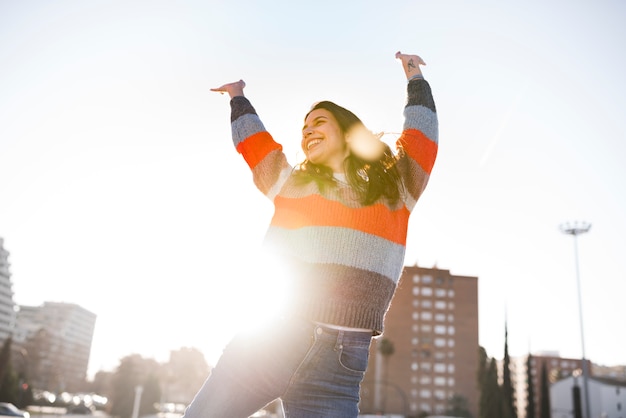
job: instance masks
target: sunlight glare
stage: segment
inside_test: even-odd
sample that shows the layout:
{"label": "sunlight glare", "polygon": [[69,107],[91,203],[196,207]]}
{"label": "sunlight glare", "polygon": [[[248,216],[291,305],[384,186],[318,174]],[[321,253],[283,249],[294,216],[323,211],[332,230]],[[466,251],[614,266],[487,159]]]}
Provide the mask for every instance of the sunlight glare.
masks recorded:
{"label": "sunlight glare", "polygon": [[347,136],[347,140],[351,150],[354,154],[366,161],[374,161],[380,159],[384,152],[384,143],[382,142],[373,134],[364,127],[357,127],[359,128],[352,129]]}
{"label": "sunlight glare", "polygon": [[258,330],[266,323],[279,314],[284,305],[287,294],[286,290],[288,277],[286,268],[276,259],[270,256],[264,250],[253,256],[240,266],[238,282],[236,286],[239,290],[234,292],[237,299],[234,303],[233,309],[229,310],[231,317],[229,321],[234,331],[241,331],[246,332]]}

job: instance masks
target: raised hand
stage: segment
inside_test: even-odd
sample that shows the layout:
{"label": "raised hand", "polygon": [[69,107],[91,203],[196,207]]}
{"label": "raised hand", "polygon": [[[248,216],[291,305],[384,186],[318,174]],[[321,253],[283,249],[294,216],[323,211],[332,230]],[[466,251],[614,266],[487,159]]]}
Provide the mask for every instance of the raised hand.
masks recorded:
{"label": "raised hand", "polygon": [[209,89],[212,91],[222,93],[220,94],[228,93],[231,98],[238,96],[244,96],[243,90],[247,84],[242,80],[226,84],[219,87]]}
{"label": "raised hand", "polygon": [[420,67],[422,65],[426,65],[422,58],[417,55],[409,54],[404,54],[399,51],[394,56],[401,61],[407,78],[408,80],[417,76],[421,78],[422,74]]}

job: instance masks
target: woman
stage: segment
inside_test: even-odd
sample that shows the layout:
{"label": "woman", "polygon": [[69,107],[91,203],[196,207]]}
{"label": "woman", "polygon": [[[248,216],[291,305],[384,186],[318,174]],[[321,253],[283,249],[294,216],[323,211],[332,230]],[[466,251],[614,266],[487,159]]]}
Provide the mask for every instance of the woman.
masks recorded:
{"label": "woman", "polygon": [[264,242],[288,271],[289,287],[288,302],[281,314],[264,332],[237,335],[225,349],[217,365],[186,411],[186,418],[247,417],[273,400],[281,398],[286,418],[329,417],[354,417],[358,415],[359,389],[366,370],[371,339],[382,333],[384,316],[389,306],[403,266],[409,215],[427,184],[437,151],[438,129],[436,111],[428,83],[423,79],[420,66],[425,65],[419,56],[396,53],[402,63],[408,82],[404,129],[398,141],[395,155],[378,137],[369,133],[353,112],[327,101],[316,103],[305,117],[301,145],[307,159],[296,168],[289,165],[280,145],[273,140],[243,92],[246,83],[239,81],[211,90],[229,94],[231,101],[231,119],[234,144],[251,168],[256,186],[274,203],[275,211]]}

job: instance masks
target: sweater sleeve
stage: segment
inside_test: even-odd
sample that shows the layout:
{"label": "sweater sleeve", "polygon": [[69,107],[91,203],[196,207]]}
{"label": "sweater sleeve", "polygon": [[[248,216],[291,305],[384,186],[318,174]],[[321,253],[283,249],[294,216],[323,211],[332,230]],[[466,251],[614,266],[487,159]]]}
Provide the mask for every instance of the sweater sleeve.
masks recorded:
{"label": "sweater sleeve", "polygon": [[396,145],[403,153],[399,166],[404,183],[406,195],[405,202],[409,210],[412,210],[427,184],[435,161],[438,149],[438,122],[436,110],[430,86],[425,79],[412,79],[407,86],[407,101],[404,111],[405,120],[402,134],[398,140]]}
{"label": "sweater sleeve", "polygon": [[254,181],[259,190],[272,200],[291,169],[282,150],[282,146],[276,142],[265,128],[256,111],[248,99],[243,96],[236,96],[231,101],[231,126],[233,143],[237,151],[242,155],[252,172]]}

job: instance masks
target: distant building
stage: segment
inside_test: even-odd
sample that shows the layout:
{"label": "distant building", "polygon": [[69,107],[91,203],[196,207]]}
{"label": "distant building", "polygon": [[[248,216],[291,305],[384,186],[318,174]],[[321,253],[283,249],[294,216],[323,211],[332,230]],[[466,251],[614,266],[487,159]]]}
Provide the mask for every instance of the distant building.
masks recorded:
{"label": "distant building", "polygon": [[[596,377],[591,376],[588,380],[590,411],[592,417],[620,418],[626,416],[626,382]],[[573,395],[574,387],[578,385],[581,395],[581,410],[586,411],[585,398],[582,394],[583,389],[582,376],[570,376],[552,384],[550,389],[551,409],[553,418],[569,418],[574,416],[573,411]]]}
{"label": "distant building", "polygon": [[[360,410],[365,414],[383,413],[414,416],[424,412],[435,415],[445,413],[450,398],[461,397],[465,399],[473,416],[478,416],[478,390],[477,386],[478,352],[478,277],[454,276],[449,270],[408,266],[404,270],[397,290],[386,318],[384,334],[374,340],[370,353],[370,364],[362,386]],[[384,357],[380,352],[380,347],[388,342],[387,347],[393,346],[393,353]]]}
{"label": "distant building", "polygon": [[0,236],[0,346],[12,333],[15,322],[15,304],[13,298],[13,294],[10,269],[10,264],[8,259],[10,254],[4,247],[4,240]]}
{"label": "distant building", "polygon": [[20,306],[17,316],[15,334],[15,339],[28,359],[28,374],[31,384],[35,388],[57,392],[78,390],[84,387],[95,325],[96,315],[75,304],[55,302],[44,302],[43,306]]}
{"label": "distant building", "polygon": [[[530,372],[534,391],[535,409],[535,416],[539,416],[541,401],[541,369],[545,365],[547,377],[550,385],[562,379],[570,376],[576,372],[582,369],[582,359],[561,358],[557,352],[543,352],[532,355]],[[527,369],[528,356],[522,356],[513,358],[511,372],[513,377],[516,394],[516,399],[517,413],[518,417],[522,417],[526,416],[526,411],[528,387],[527,378],[528,374]],[[590,364],[589,360],[585,360]]]}
{"label": "distant building", "polygon": [[592,364],[591,371],[592,369],[592,375],[601,378],[607,378],[615,380],[620,380],[626,382],[626,365],[607,366],[596,364]]}

